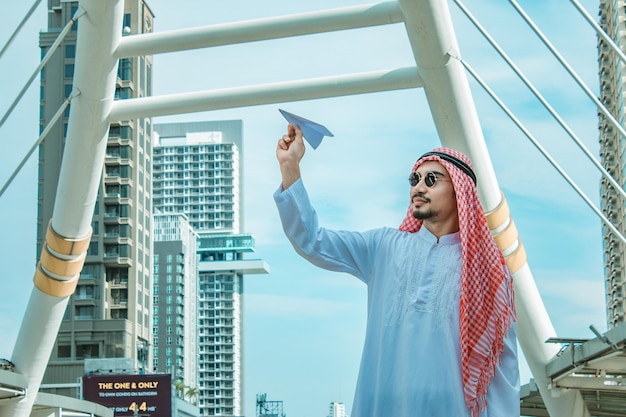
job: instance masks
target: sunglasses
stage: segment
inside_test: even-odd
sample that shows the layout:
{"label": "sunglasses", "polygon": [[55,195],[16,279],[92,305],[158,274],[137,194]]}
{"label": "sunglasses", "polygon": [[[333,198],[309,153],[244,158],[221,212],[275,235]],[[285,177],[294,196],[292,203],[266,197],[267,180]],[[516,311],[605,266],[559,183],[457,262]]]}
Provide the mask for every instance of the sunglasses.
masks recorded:
{"label": "sunglasses", "polygon": [[[436,172],[431,171],[427,172],[424,178],[425,185],[430,188],[434,187],[438,180],[445,181],[451,181],[451,179],[443,177],[443,174]],[[416,172],[412,172],[408,179],[411,186],[415,186],[420,183],[422,177],[420,173]]]}

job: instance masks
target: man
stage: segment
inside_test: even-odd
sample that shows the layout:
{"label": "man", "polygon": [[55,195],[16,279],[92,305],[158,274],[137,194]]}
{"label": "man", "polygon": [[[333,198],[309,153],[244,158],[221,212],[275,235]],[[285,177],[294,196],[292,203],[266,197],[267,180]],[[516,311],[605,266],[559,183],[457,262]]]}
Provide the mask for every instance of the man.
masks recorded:
{"label": "man", "polygon": [[399,229],[383,228],[362,232],[332,231],[319,226],[316,214],[310,203],[300,175],[300,163],[305,151],[301,130],[289,124],[287,134],[279,140],[276,151],[282,177],[282,186],[274,195],[285,233],[298,253],[317,266],[330,270],[350,273],[364,282],[369,290],[366,335],[351,417],[496,417],[519,416],[519,385],[512,280],[501,253],[491,237],[476,189],[476,178],[468,158],[459,152],[444,147],[425,154],[417,161],[410,175],[410,203],[407,215]]}

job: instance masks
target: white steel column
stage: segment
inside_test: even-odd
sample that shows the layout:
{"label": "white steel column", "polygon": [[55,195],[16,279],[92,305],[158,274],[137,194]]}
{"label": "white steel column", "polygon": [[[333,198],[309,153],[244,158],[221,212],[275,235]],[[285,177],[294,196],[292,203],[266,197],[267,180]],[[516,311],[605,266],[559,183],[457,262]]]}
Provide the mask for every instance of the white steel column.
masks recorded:
{"label": "white steel column", "polygon": [[15,371],[25,376],[28,380],[27,394],[23,400],[0,407],[0,417],[28,417],[39,389],[70,295],[74,292],[89,242],[91,222],[102,170],[108,133],[108,116],[114,97],[117,63],[113,55],[121,36],[123,12],[123,0],[82,0],[78,5],[87,13],[81,17],[78,31],[75,67],[74,90],[79,94],[72,102],[67,135],[53,215],[35,277],[35,284],[23,318],[11,359],[15,366]]}
{"label": "white steel column", "polygon": [[478,178],[479,194],[496,242],[505,255],[515,281],[516,305],[518,316],[517,326],[519,341],[548,411],[551,416],[588,417],[589,413],[578,390],[563,391],[551,389],[550,381],[546,374],[546,363],[558,353],[559,346],[544,343],[547,338],[555,336],[555,332],[526,261],[526,256],[504,198],[498,185],[481,129],[464,68],[459,60],[460,54],[446,0],[398,0],[404,15],[407,32],[429,104],[442,144],[462,151],[471,158]]}

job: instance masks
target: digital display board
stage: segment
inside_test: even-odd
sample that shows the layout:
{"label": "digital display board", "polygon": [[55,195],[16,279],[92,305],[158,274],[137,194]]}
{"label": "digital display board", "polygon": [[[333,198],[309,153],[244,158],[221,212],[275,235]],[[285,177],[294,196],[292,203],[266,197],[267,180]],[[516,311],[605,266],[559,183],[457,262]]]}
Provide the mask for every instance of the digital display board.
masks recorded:
{"label": "digital display board", "polygon": [[171,417],[171,397],[172,393],[171,374],[130,375],[126,374],[116,374],[114,375],[83,375],[83,395],[85,400],[100,404],[113,410],[115,417]]}

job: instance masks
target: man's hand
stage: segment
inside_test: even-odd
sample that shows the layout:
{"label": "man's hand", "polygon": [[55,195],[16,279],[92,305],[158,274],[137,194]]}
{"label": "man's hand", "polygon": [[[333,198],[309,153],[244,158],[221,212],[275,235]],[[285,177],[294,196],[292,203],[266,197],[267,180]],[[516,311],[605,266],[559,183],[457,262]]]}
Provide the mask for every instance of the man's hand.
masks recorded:
{"label": "man's hand", "polygon": [[287,134],[282,136],[277,145],[276,154],[280,167],[282,178],[282,188],[285,190],[300,178],[300,161],[304,155],[305,151],[305,147],[302,136],[302,132],[299,126],[294,126],[289,123]]}

